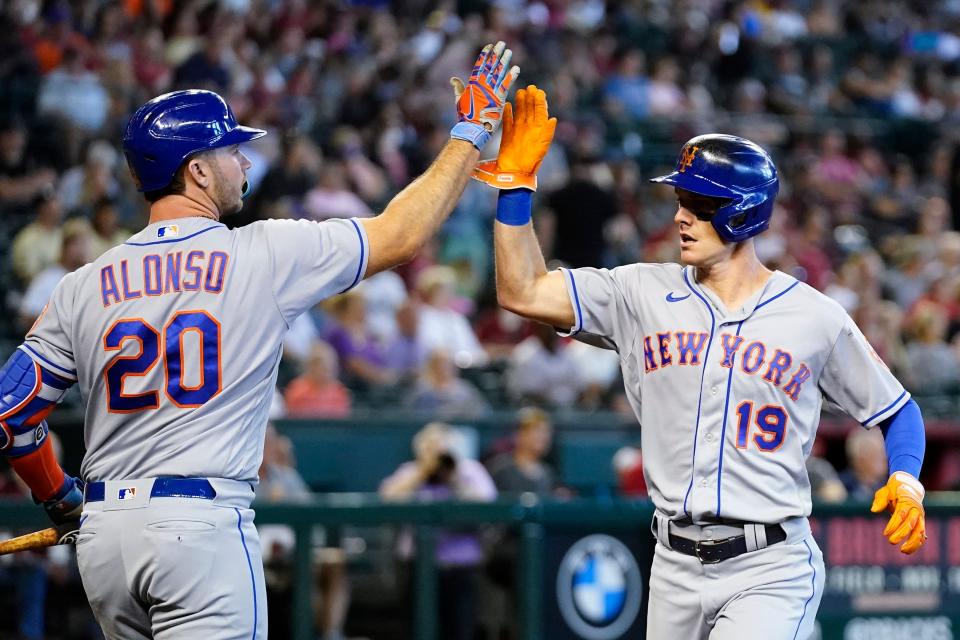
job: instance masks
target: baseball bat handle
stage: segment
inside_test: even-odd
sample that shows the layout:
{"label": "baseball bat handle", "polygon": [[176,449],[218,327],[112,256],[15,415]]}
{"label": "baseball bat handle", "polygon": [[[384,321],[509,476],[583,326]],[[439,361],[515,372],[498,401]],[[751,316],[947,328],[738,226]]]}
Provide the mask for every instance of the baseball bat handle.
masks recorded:
{"label": "baseball bat handle", "polygon": [[16,552],[45,548],[57,545],[75,543],[79,525],[76,521],[63,524],[9,539],[4,541],[0,541],[0,555],[5,555]]}

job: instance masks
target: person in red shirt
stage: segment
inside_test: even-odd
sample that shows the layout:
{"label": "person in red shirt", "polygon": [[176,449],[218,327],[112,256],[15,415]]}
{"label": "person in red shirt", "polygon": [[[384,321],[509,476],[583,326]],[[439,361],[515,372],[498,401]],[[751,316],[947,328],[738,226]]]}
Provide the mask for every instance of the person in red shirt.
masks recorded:
{"label": "person in red shirt", "polygon": [[347,417],[351,411],[351,398],[348,390],[338,379],[337,355],[330,345],[322,341],[318,341],[313,344],[306,362],[304,373],[292,381],[288,386],[284,395],[288,417],[313,418]]}

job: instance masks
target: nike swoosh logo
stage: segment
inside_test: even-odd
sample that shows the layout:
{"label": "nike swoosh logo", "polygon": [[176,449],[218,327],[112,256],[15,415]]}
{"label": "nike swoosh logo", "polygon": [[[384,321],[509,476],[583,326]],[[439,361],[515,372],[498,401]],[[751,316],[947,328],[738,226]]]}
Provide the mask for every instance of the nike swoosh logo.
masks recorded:
{"label": "nike swoosh logo", "polygon": [[473,121],[474,117],[474,95],[473,91],[470,91],[469,99],[470,97],[469,112],[465,116],[465,121]]}
{"label": "nike swoosh logo", "polygon": [[690,297],[691,294],[688,293],[687,295],[680,297],[675,297],[673,292],[669,292],[665,297],[666,301],[671,302],[677,302],[682,301]]}

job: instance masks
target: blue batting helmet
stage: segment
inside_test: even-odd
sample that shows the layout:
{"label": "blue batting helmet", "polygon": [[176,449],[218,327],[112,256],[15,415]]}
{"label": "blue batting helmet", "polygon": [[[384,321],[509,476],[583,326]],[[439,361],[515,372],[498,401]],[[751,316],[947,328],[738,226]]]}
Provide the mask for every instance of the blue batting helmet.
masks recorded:
{"label": "blue batting helmet", "polygon": [[735,136],[720,134],[709,134],[692,138],[683,146],[673,173],[650,180],[657,183],[665,183],[700,195],[728,200],[711,216],[711,222],[721,238],[729,242],[740,242],[767,230],[779,186],[778,172],[769,154],[754,142]]}
{"label": "blue batting helmet", "polygon": [[264,136],[266,131],[239,125],[230,107],[219,94],[204,90],[184,90],[164,94],[149,101],[139,108],[129,120],[123,138],[123,150],[139,191],[148,192],[163,189],[169,185],[180,166],[192,154],[203,151],[250,141]]}

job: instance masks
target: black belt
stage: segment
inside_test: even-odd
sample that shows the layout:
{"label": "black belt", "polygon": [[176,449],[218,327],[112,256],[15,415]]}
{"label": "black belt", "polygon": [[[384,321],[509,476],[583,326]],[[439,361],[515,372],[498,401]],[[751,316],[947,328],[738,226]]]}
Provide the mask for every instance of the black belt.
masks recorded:
{"label": "black belt", "polygon": [[[670,532],[668,524],[668,536],[670,547],[680,553],[698,558],[704,564],[715,564],[741,555],[748,552],[747,544],[745,535],[741,535],[719,540],[696,540],[680,536]],[[767,547],[784,541],[787,537],[786,532],[780,524],[764,526],[766,537]],[[659,520],[659,515],[654,517]]]}
{"label": "black belt", "polygon": [[[161,477],[155,479],[151,491],[151,497],[174,497],[208,499],[216,498],[216,492],[208,480],[203,478]],[[105,497],[105,482],[88,482],[85,486],[85,502],[92,502],[103,501]],[[120,487],[117,499],[133,498],[132,488],[121,488]]]}

